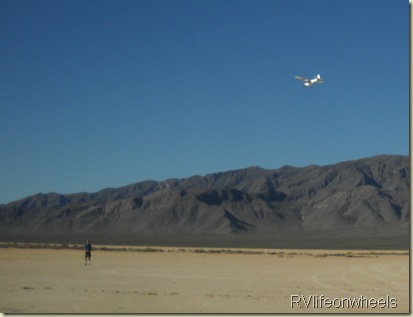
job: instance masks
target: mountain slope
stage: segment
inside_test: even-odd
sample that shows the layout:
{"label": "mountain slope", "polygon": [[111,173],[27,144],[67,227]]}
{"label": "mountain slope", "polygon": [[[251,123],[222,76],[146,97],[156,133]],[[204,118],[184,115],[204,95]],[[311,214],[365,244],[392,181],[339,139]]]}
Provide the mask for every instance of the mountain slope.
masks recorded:
{"label": "mountain slope", "polygon": [[136,243],[138,237],[145,236],[145,241],[151,241],[149,237],[186,237],[190,240],[197,237],[216,237],[223,241],[239,236],[257,237],[264,235],[274,237],[289,237],[298,241],[309,232],[320,233],[338,230],[343,233],[343,239],[354,236],[353,232],[359,232],[362,239],[364,232],[384,232],[389,236],[407,236],[409,224],[409,158],[402,156],[388,156],[384,155],[326,166],[310,166],[299,168],[287,166],[272,171],[256,167],[181,179],[170,179],[162,182],[146,181],[114,189],[110,188],[94,193],[82,193],[66,195],[54,193],[35,195],[0,206],[0,238],[9,239],[15,235],[25,236],[27,240],[46,235],[50,237],[87,235],[89,236],[122,237],[126,243]]}

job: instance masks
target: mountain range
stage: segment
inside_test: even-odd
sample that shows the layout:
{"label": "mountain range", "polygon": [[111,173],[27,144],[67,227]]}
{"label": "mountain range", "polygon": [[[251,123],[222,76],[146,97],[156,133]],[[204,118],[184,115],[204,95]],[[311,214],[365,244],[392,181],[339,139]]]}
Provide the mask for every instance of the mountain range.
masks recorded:
{"label": "mountain range", "polygon": [[254,167],[181,179],[170,179],[163,181],[144,181],[118,188],[109,188],[93,193],[61,194],[57,193],[37,194],[0,206],[0,239],[4,241],[51,242],[81,242],[88,237],[98,243],[126,244],[240,247],[345,248],[397,249],[409,247],[410,211],[410,175],[409,156],[381,155],[373,157],[324,166],[313,165],[302,167],[284,166],[278,169],[266,169]]}

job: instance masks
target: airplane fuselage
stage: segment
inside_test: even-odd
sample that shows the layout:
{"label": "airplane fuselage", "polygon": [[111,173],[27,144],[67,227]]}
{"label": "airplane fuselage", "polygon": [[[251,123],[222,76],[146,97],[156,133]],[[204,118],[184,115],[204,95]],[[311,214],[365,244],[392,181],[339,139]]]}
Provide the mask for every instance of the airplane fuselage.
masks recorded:
{"label": "airplane fuselage", "polygon": [[309,80],[304,83],[304,86],[309,87],[311,87],[314,83],[318,82],[318,79],[316,78]]}
{"label": "airplane fuselage", "polygon": [[320,77],[322,76],[318,75],[316,77],[310,80],[299,76],[296,76],[297,79],[305,81],[304,82],[304,86],[308,88],[312,86],[315,83],[322,83],[325,81]]}

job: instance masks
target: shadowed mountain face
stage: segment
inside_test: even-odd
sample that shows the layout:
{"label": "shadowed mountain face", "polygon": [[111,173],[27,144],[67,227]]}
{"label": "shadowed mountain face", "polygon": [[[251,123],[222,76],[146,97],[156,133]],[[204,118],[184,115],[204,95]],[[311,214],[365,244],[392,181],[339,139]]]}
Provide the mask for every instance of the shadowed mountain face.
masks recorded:
{"label": "shadowed mountain face", "polygon": [[82,193],[66,195],[52,193],[35,195],[0,206],[0,238],[7,240],[14,236],[25,236],[28,241],[44,235],[50,237],[84,235],[91,237],[122,237],[124,243],[138,243],[138,237],[145,237],[144,241],[150,244],[152,237],[184,237],[187,245],[201,237],[217,237],[222,243],[237,236],[249,237],[253,240],[259,236],[273,237],[271,241],[283,241],[289,237],[295,241],[308,240],[308,232],[323,239],[322,233],[340,233],[330,238],[343,238],[374,239],[379,247],[381,237],[401,236],[408,240],[409,216],[409,158],[404,156],[378,156],[370,158],[345,162],[328,166],[310,166],[299,168],[287,166],[274,170],[269,170],[255,167],[182,179],[170,179],[162,182],[146,181],[115,189],[107,189],[94,193]]}

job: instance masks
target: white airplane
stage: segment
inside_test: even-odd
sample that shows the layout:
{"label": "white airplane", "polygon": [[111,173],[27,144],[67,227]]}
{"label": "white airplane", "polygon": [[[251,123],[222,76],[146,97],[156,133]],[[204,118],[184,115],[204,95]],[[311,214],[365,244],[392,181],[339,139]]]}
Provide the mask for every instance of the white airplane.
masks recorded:
{"label": "white airplane", "polygon": [[310,87],[315,83],[323,83],[324,81],[319,74],[314,78],[312,79],[311,80],[300,76],[295,76],[295,78],[299,80],[303,80],[304,82],[304,86],[306,87]]}

